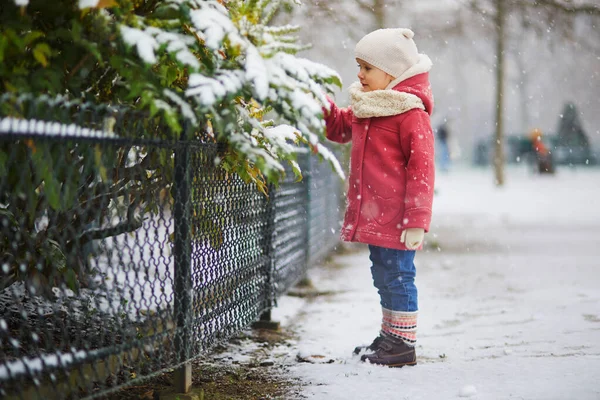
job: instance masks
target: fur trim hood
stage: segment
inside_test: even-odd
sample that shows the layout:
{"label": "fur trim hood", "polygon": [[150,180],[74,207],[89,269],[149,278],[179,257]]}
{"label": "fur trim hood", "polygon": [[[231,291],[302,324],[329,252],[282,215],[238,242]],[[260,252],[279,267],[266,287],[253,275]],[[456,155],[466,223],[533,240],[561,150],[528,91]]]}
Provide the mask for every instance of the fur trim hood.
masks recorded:
{"label": "fur trim hood", "polygon": [[390,83],[386,89],[392,89],[400,83],[408,79],[420,74],[427,73],[431,70],[433,64],[431,60],[427,55],[423,54],[419,54],[419,58],[417,63],[412,66],[407,70],[400,76],[395,79]]}
{"label": "fur trim hood", "polygon": [[361,82],[355,82],[349,88],[352,112],[356,117],[361,118],[382,117],[401,114],[412,109],[418,108],[424,110],[425,108],[422,100],[416,95],[391,89],[378,90],[367,92],[363,92]]}

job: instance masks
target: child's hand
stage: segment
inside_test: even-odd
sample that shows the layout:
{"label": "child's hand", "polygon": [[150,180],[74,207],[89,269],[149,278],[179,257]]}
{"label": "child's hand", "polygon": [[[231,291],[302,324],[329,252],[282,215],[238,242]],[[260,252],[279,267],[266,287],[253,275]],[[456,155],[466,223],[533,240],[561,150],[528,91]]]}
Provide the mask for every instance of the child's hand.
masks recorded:
{"label": "child's hand", "polygon": [[414,250],[421,246],[424,239],[424,229],[420,228],[408,228],[401,233],[400,242],[405,244],[406,248],[410,250]]}

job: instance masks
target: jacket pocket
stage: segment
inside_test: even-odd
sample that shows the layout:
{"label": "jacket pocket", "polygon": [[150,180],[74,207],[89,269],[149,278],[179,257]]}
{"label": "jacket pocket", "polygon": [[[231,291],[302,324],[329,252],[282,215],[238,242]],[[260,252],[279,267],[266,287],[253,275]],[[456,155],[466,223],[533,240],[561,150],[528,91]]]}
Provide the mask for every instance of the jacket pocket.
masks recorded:
{"label": "jacket pocket", "polygon": [[377,205],[370,210],[369,210],[373,219],[380,225],[383,226],[389,225],[391,223],[397,223],[398,219],[401,213],[400,200],[395,197],[389,197],[385,198],[374,194],[373,199],[373,204]]}

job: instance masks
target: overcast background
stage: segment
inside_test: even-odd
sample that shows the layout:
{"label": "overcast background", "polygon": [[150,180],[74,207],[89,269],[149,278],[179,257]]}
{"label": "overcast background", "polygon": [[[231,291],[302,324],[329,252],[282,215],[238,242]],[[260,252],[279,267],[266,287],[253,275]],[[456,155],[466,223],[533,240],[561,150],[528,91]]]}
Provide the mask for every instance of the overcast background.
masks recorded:
{"label": "overcast background", "polygon": [[[473,159],[473,146],[476,139],[493,136],[495,121],[495,37],[492,2],[481,0],[475,2],[480,11],[474,10],[467,1],[453,0],[421,0],[417,2],[404,0],[362,0],[375,6],[380,2],[384,13],[378,18],[373,7],[360,7],[361,0],[302,0],[303,6],[294,8],[294,15],[279,15],[281,21],[301,25],[300,35],[302,42],[312,44],[312,48],[299,55],[334,68],[342,76],[344,87],[335,97],[342,106],[348,103],[347,88],[356,78],[357,70],[353,52],[356,41],[383,22],[383,27],[407,27],[415,30],[415,40],[420,52],[428,55],[434,64],[430,77],[435,98],[435,108],[431,119],[435,129],[445,118],[450,119],[451,135],[455,142],[455,156],[465,163]],[[508,14],[506,42],[505,105],[505,135],[525,134],[534,128],[539,128],[545,133],[556,133],[565,102],[572,102],[576,105],[583,127],[595,150],[600,149],[600,16],[582,15],[571,17],[544,9],[515,9],[529,0],[506,0],[513,7]],[[586,0],[578,3],[596,4],[596,0]]]}

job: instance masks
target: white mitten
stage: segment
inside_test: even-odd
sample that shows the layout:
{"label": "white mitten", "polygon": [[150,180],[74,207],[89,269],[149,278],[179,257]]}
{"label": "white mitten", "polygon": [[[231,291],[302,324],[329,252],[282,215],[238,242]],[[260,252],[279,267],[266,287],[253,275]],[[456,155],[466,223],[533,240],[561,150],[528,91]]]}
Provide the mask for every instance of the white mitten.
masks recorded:
{"label": "white mitten", "polygon": [[422,243],[424,239],[424,233],[425,235],[424,229],[420,228],[408,228],[401,233],[400,242],[404,243],[408,250],[414,250],[418,248]]}

